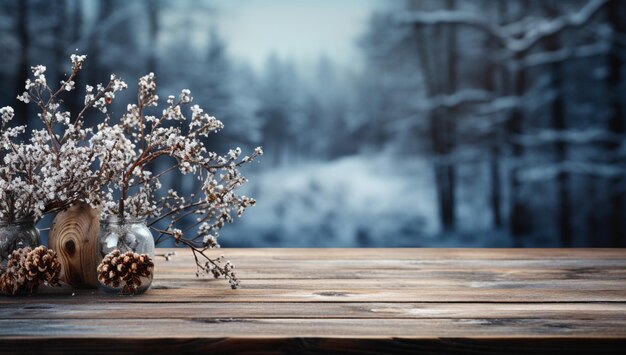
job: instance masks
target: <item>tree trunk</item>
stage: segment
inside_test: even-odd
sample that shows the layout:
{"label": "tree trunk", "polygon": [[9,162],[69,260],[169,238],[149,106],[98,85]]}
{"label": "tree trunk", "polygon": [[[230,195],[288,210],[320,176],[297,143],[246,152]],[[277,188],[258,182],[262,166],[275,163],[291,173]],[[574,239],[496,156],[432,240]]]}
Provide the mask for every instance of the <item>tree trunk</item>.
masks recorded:
{"label": "tree trunk", "polygon": [[[15,78],[14,88],[14,92],[21,94],[24,90],[25,81],[28,79],[30,71],[30,59],[29,55],[30,43],[30,36],[28,28],[29,14],[29,7],[30,1],[26,0],[17,1],[17,11],[16,32],[20,48],[18,66],[18,72]],[[19,102],[15,108],[15,122],[19,125],[27,125],[29,122],[29,108],[26,104]]]}
{"label": "tree trunk", "polygon": [[[521,159],[522,159],[524,152],[523,146],[514,138],[522,133],[523,129],[523,110],[519,105],[513,109],[507,125],[507,137],[510,141],[512,160],[513,165],[509,173],[510,195],[509,224],[510,232],[514,239],[514,243],[519,247],[522,243],[522,237],[530,232],[531,223],[529,212],[521,192],[522,183],[519,177]],[[518,98],[521,99],[525,93],[526,87],[526,74],[524,68],[516,68],[514,74],[513,95]],[[514,60],[519,63],[523,59],[524,55],[521,51],[514,56]]]}
{"label": "tree trunk", "polygon": [[159,1],[155,0],[151,0],[146,3],[147,9],[149,43],[147,65],[147,72],[156,72],[158,63],[157,60],[157,51],[156,51],[158,36],[160,28],[159,15]]}
{"label": "tree trunk", "polygon": [[[72,0],[71,16],[68,38],[70,45],[68,48],[72,52],[75,48],[74,44],[79,41],[81,37],[83,13],[82,4],[82,0]],[[79,97],[80,95],[71,94],[64,98],[64,102],[67,110],[71,112],[75,116],[81,109],[81,101]],[[77,88],[84,88],[86,83],[84,79],[84,76],[79,73],[75,80]],[[67,62],[70,58],[67,58],[68,53],[66,51],[64,60]],[[81,52],[77,54],[83,54]]]}
{"label": "tree trunk", "polygon": [[89,61],[86,67],[86,75],[87,81],[93,85],[100,82],[107,82],[110,74],[106,64],[102,61],[101,54],[102,37],[107,34],[98,30],[104,21],[111,16],[114,4],[112,0],[100,2],[99,3],[96,22],[92,25],[94,26],[90,35],[88,51],[87,53]]}
{"label": "tree trunk", "polygon": [[[454,150],[455,140],[455,130],[456,108],[448,108],[446,113],[443,117],[442,127],[444,140],[443,145],[443,155],[445,159],[444,172],[444,186],[446,190],[445,198],[443,208],[443,225],[446,230],[450,230],[454,229],[456,222],[456,171],[454,163],[450,158]],[[447,73],[445,88],[446,94],[453,95],[457,89],[457,30],[456,25],[449,25],[446,30],[446,36],[445,41]],[[446,6],[448,11],[452,11],[456,10],[456,0],[448,0]]]}
{"label": "tree trunk", "polygon": [[[557,220],[560,242],[562,246],[568,247],[572,245],[573,237],[573,233],[571,224],[570,187],[570,174],[563,169],[563,165],[567,160],[567,145],[565,141],[559,138],[554,142],[555,156],[555,163],[559,167],[556,179],[557,193]],[[551,129],[559,133],[567,129],[565,105],[564,63],[561,61],[556,61],[548,67],[552,77],[552,86],[557,94],[550,107],[551,115]],[[559,34],[555,34],[546,38],[544,44],[545,50],[549,52],[555,52],[559,50],[562,44]],[[543,6],[547,14],[550,18],[554,18],[560,14],[562,10],[557,3],[544,3]]]}
{"label": "tree trunk", "polygon": [[[568,172],[560,169],[557,178],[558,223],[561,246],[571,246],[573,237],[571,224],[570,220],[571,216],[570,195],[570,176]],[[559,61],[552,65],[551,71],[553,75],[553,80],[552,84],[557,92],[557,97],[553,100],[551,109],[552,113],[552,128],[557,132],[565,130],[567,127],[564,106],[563,64]],[[566,143],[562,140],[558,139],[555,143],[555,155],[556,163],[561,165],[567,161],[567,148]],[[556,44],[551,50],[558,50]]]}
{"label": "tree trunk", "polygon": [[[624,89],[622,80],[623,72],[623,47],[614,39],[609,58],[609,73],[608,78],[611,97],[612,114],[609,120],[608,124],[610,132],[621,137],[626,134],[626,124],[624,115],[623,98]],[[612,246],[626,246],[626,228],[625,224],[626,198],[626,193],[623,189],[624,179],[622,176],[609,179],[609,184],[610,200],[609,227]],[[626,3],[622,1],[614,0],[607,6],[609,22],[612,26],[616,36],[624,36],[626,33]],[[609,154],[618,154],[620,147],[620,143],[612,143],[608,145]],[[611,163],[616,163],[619,161],[615,160]]]}
{"label": "tree trunk", "polygon": [[65,50],[66,49],[67,41],[66,33],[65,29],[68,22],[67,9],[67,0],[55,0],[53,3],[53,10],[55,14],[55,18],[56,22],[53,29],[54,37],[53,58],[54,60],[53,69],[55,76],[55,84],[60,84],[60,80],[65,80],[66,68],[69,68]]}
{"label": "tree trunk", "polygon": [[[489,164],[490,188],[489,199],[491,210],[493,227],[496,229],[502,228],[503,224],[501,201],[502,201],[502,186],[501,177],[502,171],[501,164],[502,148],[502,131],[500,124],[496,123],[493,129],[493,133],[490,137],[490,144],[489,149],[490,153]],[[494,97],[505,96],[507,93],[504,81],[507,74],[501,64],[494,62],[491,57],[498,47],[492,36],[487,36],[485,45],[486,49],[484,83],[486,91],[494,94]],[[496,20],[493,22],[499,25],[502,19],[504,19],[506,10],[506,1],[501,1],[495,14]]]}
{"label": "tree trunk", "polygon": [[83,25],[82,21],[83,17],[83,13],[82,0],[73,0],[72,12],[71,33],[71,39],[72,43],[76,42],[80,39],[82,27]]}
{"label": "tree trunk", "polygon": [[[445,154],[445,112],[440,109],[434,109],[427,113],[429,122],[430,136],[434,158],[433,159],[433,167],[435,178],[437,201],[439,218],[442,229],[449,230],[454,217],[451,213],[448,177],[446,170]],[[441,39],[440,31],[433,31],[431,36],[427,36],[427,29],[418,24],[414,29],[417,39],[417,51],[421,68],[425,83],[427,100],[442,92],[440,83],[437,82],[434,73],[433,57],[437,52],[433,45],[436,39]]]}

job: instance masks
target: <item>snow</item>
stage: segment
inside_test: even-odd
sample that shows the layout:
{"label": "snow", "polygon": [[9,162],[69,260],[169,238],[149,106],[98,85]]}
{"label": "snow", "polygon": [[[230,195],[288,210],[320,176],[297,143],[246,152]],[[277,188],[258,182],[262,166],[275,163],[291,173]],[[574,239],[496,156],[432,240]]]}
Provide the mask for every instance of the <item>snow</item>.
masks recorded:
{"label": "snow", "polygon": [[[227,226],[221,232],[220,243],[224,246],[270,247],[275,246],[302,247],[351,247],[374,246],[378,247],[483,245],[500,246],[510,245],[510,237],[486,238],[484,233],[471,233],[466,230],[488,230],[489,215],[485,206],[478,208],[473,205],[459,206],[459,217],[466,225],[464,234],[444,234],[439,229],[436,198],[431,162],[421,158],[392,156],[385,153],[374,155],[355,155],[328,162],[311,163],[258,171],[264,163],[251,167],[246,173],[250,179],[247,191],[257,199],[257,205],[247,210],[242,218]],[[487,203],[476,198],[479,193],[471,188],[460,192],[476,203]],[[499,232],[489,231],[490,235],[495,235]]]}
{"label": "snow", "polygon": [[387,245],[398,245],[403,243],[402,238],[418,238],[420,234],[433,233],[437,229],[434,191],[429,188],[433,183],[410,178],[413,172],[420,171],[419,176],[431,176],[429,166],[423,162],[411,161],[395,164],[381,156],[353,156],[326,163],[312,163],[263,171],[257,174],[252,171],[260,166],[256,166],[246,174],[250,176],[249,191],[257,200],[257,206],[247,210],[243,218],[224,228],[220,242],[224,245],[243,244],[251,246],[287,245],[292,246],[357,246],[373,241]]}
{"label": "snow", "polygon": [[453,24],[461,24],[480,29],[486,32],[493,38],[499,40],[510,52],[523,52],[527,51],[541,40],[549,36],[557,34],[565,29],[584,26],[610,0],[591,0],[583,6],[576,12],[540,22],[536,21],[529,22],[525,18],[520,25],[511,24],[503,28],[494,26],[482,17],[473,13],[443,10],[423,12],[419,11],[403,11],[397,17],[399,23],[406,23],[428,25]]}

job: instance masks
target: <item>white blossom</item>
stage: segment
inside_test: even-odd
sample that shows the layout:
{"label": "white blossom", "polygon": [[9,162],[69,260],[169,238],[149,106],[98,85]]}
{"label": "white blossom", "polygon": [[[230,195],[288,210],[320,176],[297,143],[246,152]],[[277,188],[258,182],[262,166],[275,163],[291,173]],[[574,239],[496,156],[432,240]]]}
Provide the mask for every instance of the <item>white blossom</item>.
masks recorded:
{"label": "white blossom", "polygon": [[61,83],[63,86],[65,91],[72,91],[75,87],[75,83],[72,79],[71,81],[61,81]]}
{"label": "white blossom", "polygon": [[237,148],[233,150],[231,149],[228,154],[231,159],[234,160],[238,158],[241,154],[241,152],[242,152],[240,147],[237,147]]}
{"label": "white blossom", "polygon": [[6,107],[0,108],[0,114],[3,124],[5,124],[9,122],[13,119],[14,115],[14,110],[13,108],[9,106],[4,106]]}
{"label": "white blossom", "polygon": [[156,106],[159,97],[155,94],[156,90],[156,78],[153,72],[140,78],[139,83],[139,99],[143,106]]}
{"label": "white blossom", "polygon": [[26,104],[30,103],[30,97],[28,93],[29,92],[23,92],[21,95],[17,96],[17,99],[20,101],[24,102]]}
{"label": "white blossom", "polygon": [[187,104],[192,102],[193,101],[193,97],[191,95],[191,91],[188,89],[183,89],[181,92],[180,96],[180,100],[183,104]]}
{"label": "white blossom", "polygon": [[34,67],[31,67],[32,72],[35,77],[38,77],[42,75],[46,72],[47,67],[42,65],[38,65]]}
{"label": "white blossom", "polygon": [[113,87],[113,92],[117,92],[128,88],[128,86],[123,80],[116,76],[115,75],[111,75],[111,78],[110,78],[113,84],[112,89]]}
{"label": "white blossom", "polygon": [[72,64],[73,70],[76,70],[81,69],[83,64],[87,57],[86,55],[80,55],[72,54],[70,57]]}

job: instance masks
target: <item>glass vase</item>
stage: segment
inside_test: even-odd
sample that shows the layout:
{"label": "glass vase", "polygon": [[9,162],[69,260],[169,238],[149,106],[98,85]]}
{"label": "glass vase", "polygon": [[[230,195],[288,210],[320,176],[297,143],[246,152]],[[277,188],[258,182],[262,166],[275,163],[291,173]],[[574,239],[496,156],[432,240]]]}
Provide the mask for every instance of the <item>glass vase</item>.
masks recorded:
{"label": "glass vase", "polygon": [[[155,248],[154,239],[145,219],[128,220],[130,219],[121,220],[117,218],[109,218],[100,222],[97,246],[98,274],[98,288],[106,293],[117,294],[140,294],[149,289],[153,278],[153,263]],[[146,254],[150,258],[145,258]]]}
{"label": "glass vase", "polygon": [[15,250],[25,247],[35,248],[40,245],[40,235],[39,231],[35,226],[34,221],[30,220],[23,220],[21,221],[0,221],[0,258],[3,262],[7,260],[9,255]]}

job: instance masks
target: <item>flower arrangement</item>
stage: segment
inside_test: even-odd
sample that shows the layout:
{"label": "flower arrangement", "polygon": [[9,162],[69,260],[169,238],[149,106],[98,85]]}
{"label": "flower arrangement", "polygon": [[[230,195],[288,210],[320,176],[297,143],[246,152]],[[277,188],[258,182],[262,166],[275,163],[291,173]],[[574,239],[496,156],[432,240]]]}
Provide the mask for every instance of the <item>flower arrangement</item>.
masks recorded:
{"label": "flower arrangement", "polygon": [[[19,100],[36,105],[43,129],[32,129],[29,140],[18,139],[27,131],[25,126],[10,127],[15,114],[11,107],[1,108],[0,143],[0,221],[13,221],[25,219],[36,221],[46,214],[61,211],[81,201],[101,210],[103,220],[113,218],[119,221],[147,220],[146,224],[154,233],[156,243],[170,237],[177,243],[192,249],[199,272],[226,278],[234,289],[239,283],[231,264],[220,257],[210,257],[207,250],[219,247],[217,240],[220,229],[255,203],[254,199],[236,194],[236,190],[247,181],[237,168],[263,155],[260,147],[244,157],[240,148],[232,149],[224,156],[208,150],[205,143],[210,136],[223,128],[222,122],[206,113],[197,105],[192,105],[193,99],[189,90],[182,90],[178,96],[168,96],[164,109],[158,110],[159,102],[155,75],[151,73],[139,79],[137,101],[127,105],[126,111],[115,121],[108,109],[118,93],[129,86],[113,74],[107,84],[86,85],[83,108],[75,115],[63,110],[61,96],[75,90],[75,79],[85,62],[86,56],[71,55],[72,72],[54,91],[47,84],[44,66],[32,67],[33,78],[28,80]],[[198,192],[184,197],[176,190],[162,191],[161,177],[175,172],[196,177],[201,188]],[[84,118],[91,109],[102,112],[100,121],[92,127],[85,127]],[[158,158],[172,163],[163,171],[152,171]],[[109,262],[125,252],[116,249],[115,255],[107,255],[103,260]],[[98,271],[104,276],[104,271],[110,267],[101,264]],[[194,223],[185,225],[190,216],[196,219]],[[148,264],[144,271],[153,269]]]}
{"label": "flower arrangement", "polygon": [[[80,201],[87,201],[94,205],[100,204],[100,190],[110,179],[101,172],[91,169],[92,164],[99,158],[93,148],[89,146],[88,140],[93,130],[89,128],[83,128],[81,118],[90,107],[100,104],[99,98],[86,101],[85,106],[72,123],[70,112],[62,110],[59,100],[61,93],[74,90],[74,79],[82,67],[85,56],[72,55],[72,72],[67,81],[63,81],[59,89],[54,92],[48,85],[45,75],[46,67],[40,65],[32,68],[33,78],[26,81],[25,91],[17,98],[25,103],[34,103],[39,111],[37,115],[43,125],[43,129],[32,129],[29,140],[23,141],[18,138],[26,132],[27,126],[9,126],[14,117],[14,110],[10,107],[0,108],[1,121],[0,126],[0,155],[3,159],[0,163],[0,220],[8,221],[29,220],[37,221],[45,214],[61,211]],[[115,91],[121,90],[121,81],[115,77],[112,85],[106,88],[107,95],[114,95]]]}

